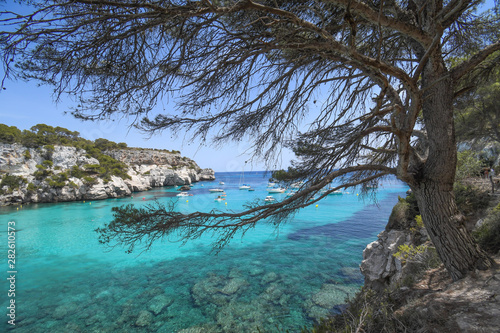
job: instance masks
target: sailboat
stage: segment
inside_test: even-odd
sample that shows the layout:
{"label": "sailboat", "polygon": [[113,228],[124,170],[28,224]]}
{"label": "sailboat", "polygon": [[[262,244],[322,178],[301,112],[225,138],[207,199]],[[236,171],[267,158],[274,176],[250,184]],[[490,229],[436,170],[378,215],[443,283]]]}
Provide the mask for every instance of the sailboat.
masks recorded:
{"label": "sailboat", "polygon": [[248,184],[245,184],[244,181],[244,168],[242,171],[242,174],[240,178],[240,183],[241,185],[239,187],[240,190],[248,190],[252,187]]}

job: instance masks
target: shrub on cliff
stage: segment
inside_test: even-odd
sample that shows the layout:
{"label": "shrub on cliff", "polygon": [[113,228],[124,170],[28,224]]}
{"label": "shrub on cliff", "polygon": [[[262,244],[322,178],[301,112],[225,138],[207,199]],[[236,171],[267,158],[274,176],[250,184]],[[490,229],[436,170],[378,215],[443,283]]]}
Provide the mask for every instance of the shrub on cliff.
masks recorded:
{"label": "shrub on cliff", "polygon": [[[0,182],[0,194],[11,193],[12,193],[12,191],[17,189],[28,181],[26,179],[20,176],[11,175],[9,174],[5,174],[2,178]],[[6,191],[2,188],[7,187]]]}

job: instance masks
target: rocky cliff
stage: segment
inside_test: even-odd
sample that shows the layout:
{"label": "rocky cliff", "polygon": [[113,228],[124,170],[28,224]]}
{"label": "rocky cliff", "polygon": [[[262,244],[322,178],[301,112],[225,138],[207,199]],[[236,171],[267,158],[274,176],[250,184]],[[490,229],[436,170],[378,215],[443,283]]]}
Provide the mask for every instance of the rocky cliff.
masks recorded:
{"label": "rocky cliff", "polygon": [[365,278],[364,286],[377,291],[382,291],[385,289],[396,288],[401,286],[406,278],[414,272],[421,270],[419,266],[424,266],[430,263],[439,262],[430,241],[426,230],[423,224],[419,224],[415,218],[415,212],[410,211],[416,208],[416,202],[412,203],[415,207],[412,207],[405,199],[401,199],[394,207],[385,230],[378,235],[377,240],[367,245],[363,252],[363,260],[360,266],[360,269]]}
{"label": "rocky cliff", "polygon": [[213,169],[202,169],[192,160],[182,156],[178,153],[149,149],[126,149],[107,151],[103,152],[108,156],[124,163],[126,169],[121,177],[108,172],[104,178],[98,170],[102,169],[100,160],[90,156],[85,150],[67,146],[48,146],[36,148],[28,148],[16,143],[10,144],[0,142],[0,173],[2,180],[0,188],[0,205],[4,205],[37,202],[49,202],[104,199],[127,196],[136,191],[144,191],[158,186],[185,185],[204,180],[215,180]]}

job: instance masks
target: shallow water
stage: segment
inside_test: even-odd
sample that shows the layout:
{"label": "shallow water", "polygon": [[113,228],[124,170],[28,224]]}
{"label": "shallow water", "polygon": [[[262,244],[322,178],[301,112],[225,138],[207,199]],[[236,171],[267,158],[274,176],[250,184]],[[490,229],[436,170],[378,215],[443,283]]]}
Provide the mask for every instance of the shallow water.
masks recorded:
{"label": "shallow water", "polygon": [[[100,201],[29,205],[21,208],[5,207],[0,209],[2,223],[0,251],[4,254],[4,278],[0,284],[1,306],[4,312],[0,330],[11,328],[7,322],[9,301],[15,299],[16,332],[178,332],[192,327],[192,332],[297,332],[304,326],[310,327],[315,320],[341,307],[347,296],[352,296],[362,284],[364,277],[358,272],[363,250],[384,227],[398,196],[406,192],[407,186],[395,180],[384,182],[378,189],[376,204],[361,199],[353,188],[350,193],[329,196],[312,206],[302,210],[288,223],[276,230],[264,223],[251,230],[242,238],[236,238],[218,255],[211,254],[210,239],[205,238],[190,242],[184,246],[168,240],[155,243],[150,252],[126,254],[124,248],[118,247],[110,251],[99,244],[94,229],[112,220],[111,207],[131,203],[142,205],[156,199],[162,202],[176,201],[179,212],[216,209],[240,211],[246,201],[265,198],[268,177],[261,172],[245,173],[245,182],[256,188],[254,192],[239,190],[240,173],[216,173],[217,181],[197,183],[190,192],[194,196],[178,198],[176,188],[168,187],[135,194],[133,198],[111,199]],[[10,220],[15,222],[16,234],[15,297],[8,297],[7,224]],[[209,193],[208,188],[219,187],[218,181],[225,181],[226,202],[214,202],[217,194]],[[274,194],[277,199],[285,199],[285,194]]]}

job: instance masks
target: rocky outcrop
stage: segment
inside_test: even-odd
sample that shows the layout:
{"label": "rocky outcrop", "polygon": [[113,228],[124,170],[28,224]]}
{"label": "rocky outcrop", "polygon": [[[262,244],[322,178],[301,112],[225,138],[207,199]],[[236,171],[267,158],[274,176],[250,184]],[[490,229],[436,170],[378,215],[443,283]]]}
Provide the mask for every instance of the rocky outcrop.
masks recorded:
{"label": "rocky outcrop", "polygon": [[99,166],[100,162],[95,158],[89,156],[85,150],[66,146],[48,146],[37,148],[28,148],[18,144],[10,144],[0,143],[0,174],[14,176],[20,181],[15,187],[7,186],[0,187],[0,205],[19,204],[33,202],[51,202],[85,200],[95,200],[127,196],[136,191],[143,191],[160,186],[185,185],[204,180],[215,180],[213,169],[201,169],[194,161],[179,154],[150,149],[126,149],[104,152],[108,155],[128,165],[127,173],[129,178],[125,177],[111,176],[106,179],[102,179],[95,175],[84,177],[74,177],[74,169],[85,171],[88,166]]}
{"label": "rocky outcrop", "polygon": [[421,251],[418,258],[409,258],[403,261],[395,255],[400,251],[400,246],[404,245],[414,249],[414,248],[427,243],[429,239],[426,229],[415,221],[415,216],[410,213],[412,207],[402,199],[398,204],[395,205],[386,228],[377,236],[377,240],[367,245],[363,252],[363,260],[360,266],[361,273],[364,275],[365,279],[364,283],[365,287],[378,291],[382,291],[385,289],[400,286],[403,280],[417,268],[414,266],[425,264],[423,258],[427,258],[432,255],[431,250],[426,247],[420,247]]}

